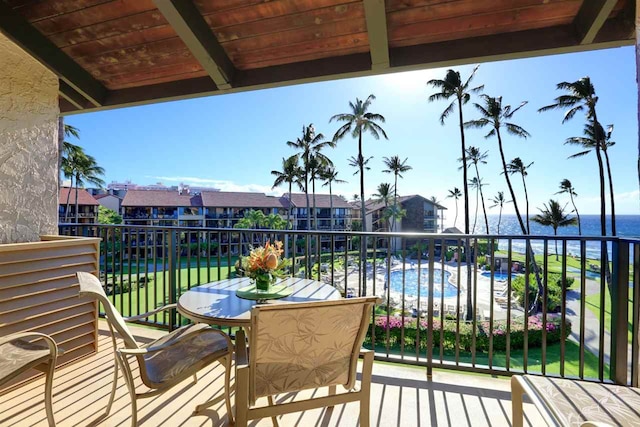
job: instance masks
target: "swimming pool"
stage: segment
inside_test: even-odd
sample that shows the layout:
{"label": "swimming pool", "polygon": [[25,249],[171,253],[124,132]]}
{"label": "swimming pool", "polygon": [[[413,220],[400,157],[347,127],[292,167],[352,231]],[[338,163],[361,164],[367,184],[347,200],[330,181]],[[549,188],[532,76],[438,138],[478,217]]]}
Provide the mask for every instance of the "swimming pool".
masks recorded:
{"label": "swimming pool", "polygon": [[[494,280],[497,281],[507,281],[508,275],[508,273],[500,272],[494,272]],[[489,278],[491,277],[491,272],[489,271],[485,271],[480,274],[483,276]],[[511,275],[512,281],[516,276],[517,278],[517,273],[511,273]]]}
{"label": "swimming pool", "polygon": [[[405,270],[405,296],[417,296],[418,268]],[[402,293],[402,283],[403,271],[393,271],[390,273],[391,291]],[[420,297],[428,297],[428,292],[429,270],[426,268],[420,268]],[[445,271],[444,276],[445,281],[444,288],[444,297],[455,297],[457,294],[457,288],[448,281],[452,273]],[[441,298],[442,269],[434,269],[434,298]]]}

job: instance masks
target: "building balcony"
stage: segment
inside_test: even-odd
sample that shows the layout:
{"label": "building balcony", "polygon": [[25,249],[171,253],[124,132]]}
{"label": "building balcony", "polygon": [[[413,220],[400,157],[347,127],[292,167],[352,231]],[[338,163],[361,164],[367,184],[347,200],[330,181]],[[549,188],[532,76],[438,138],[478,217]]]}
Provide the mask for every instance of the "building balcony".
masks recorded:
{"label": "building balcony", "polygon": [[[408,426],[509,426],[511,411],[509,381],[505,377],[500,379],[443,371],[434,372],[432,379],[427,379],[425,369],[409,366],[374,363],[370,409],[371,425]],[[53,385],[53,407],[58,425],[131,425],[130,397],[121,377],[109,418],[100,418],[108,402],[113,378],[114,360],[108,326],[104,321],[99,321],[99,352],[56,370]],[[138,419],[141,426],[173,426],[230,425],[223,401],[194,416],[195,406],[220,393],[223,388],[224,371],[217,363],[212,366],[199,372],[197,384],[190,379],[155,398],[144,400],[138,406]],[[47,427],[43,397],[44,377],[17,388],[2,396],[0,423],[9,426],[26,425],[36,427]],[[303,426],[320,424],[331,427],[355,427],[359,425],[358,405],[353,404],[335,406],[332,411],[318,409],[277,417],[281,426]],[[165,333],[133,326],[131,330],[140,343],[149,342]],[[543,420],[532,404],[527,404],[524,409],[530,426],[543,425]],[[251,425],[272,426],[271,420],[267,418]],[[310,392],[296,394],[296,400],[311,396]],[[280,400],[290,400],[292,396],[280,396]],[[320,390],[316,396],[326,394],[326,390]]]}

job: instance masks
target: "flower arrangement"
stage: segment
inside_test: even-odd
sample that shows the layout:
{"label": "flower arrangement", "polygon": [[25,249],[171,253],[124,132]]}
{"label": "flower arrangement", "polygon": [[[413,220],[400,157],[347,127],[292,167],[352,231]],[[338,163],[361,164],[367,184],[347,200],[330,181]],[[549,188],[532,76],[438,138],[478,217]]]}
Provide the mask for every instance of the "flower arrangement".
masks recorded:
{"label": "flower arrangement", "polygon": [[241,265],[245,275],[255,280],[256,286],[259,290],[267,290],[269,285],[279,278],[285,276],[285,269],[289,264],[289,260],[282,258],[283,249],[281,241],[275,241],[272,245],[268,240],[265,245],[252,249],[248,257],[243,258]]}

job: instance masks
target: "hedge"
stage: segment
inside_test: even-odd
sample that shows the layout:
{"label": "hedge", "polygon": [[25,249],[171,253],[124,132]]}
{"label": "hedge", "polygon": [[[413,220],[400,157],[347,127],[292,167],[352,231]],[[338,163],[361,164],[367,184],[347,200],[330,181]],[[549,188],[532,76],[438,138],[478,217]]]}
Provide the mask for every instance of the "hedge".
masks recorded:
{"label": "hedge", "polygon": [[[458,334],[456,334],[456,320],[445,320],[443,326],[443,344],[445,349],[456,349],[456,336],[459,337],[459,350],[472,351],[472,342],[473,324],[460,321]],[[378,345],[386,345],[387,331],[389,332],[389,347],[399,347],[402,339],[402,317],[391,316],[387,323],[387,316],[380,316],[375,319],[375,340]],[[541,314],[528,317],[528,348],[540,347],[542,343],[542,332],[543,324]],[[524,326],[523,319],[513,319],[510,323],[510,350],[524,349]],[[493,351],[506,351],[507,324],[505,320],[493,321]],[[546,326],[547,333],[546,338],[547,345],[562,341],[561,330],[561,317],[552,315],[548,315]],[[477,325],[475,351],[489,351],[489,332],[492,330],[488,321],[478,321]],[[415,348],[418,334],[416,327],[418,319],[404,318],[404,347]],[[421,319],[419,333],[420,349],[424,351],[427,347],[427,321]],[[440,331],[441,323],[439,319],[433,319],[433,347],[440,347]],[[571,322],[566,319],[565,328],[565,339],[569,336],[571,329]],[[365,343],[371,344],[370,329],[369,328]]]}

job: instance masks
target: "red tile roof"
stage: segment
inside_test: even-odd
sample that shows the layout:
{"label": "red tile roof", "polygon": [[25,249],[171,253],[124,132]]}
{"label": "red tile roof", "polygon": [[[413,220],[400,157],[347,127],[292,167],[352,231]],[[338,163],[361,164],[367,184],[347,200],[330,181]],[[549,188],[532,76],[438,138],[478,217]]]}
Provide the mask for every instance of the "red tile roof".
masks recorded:
{"label": "red tile roof", "polygon": [[76,190],[78,195],[78,205],[89,205],[98,206],[99,204],[92,195],[82,188],[78,189],[74,188],[70,189],[69,187],[61,187],[59,193],[59,205],[66,205],[67,201],[67,198],[69,198],[69,203],[75,204]]}
{"label": "red tile roof", "polygon": [[191,206],[196,207],[202,206],[202,199],[200,195],[191,195],[186,193],[180,194],[176,191],[156,190],[128,190],[122,202],[122,207],[187,207]]}
{"label": "red tile roof", "polygon": [[201,193],[203,206],[208,207],[265,208],[282,208],[283,206],[279,198],[278,197],[268,196],[264,193],[248,192],[205,192]]}
{"label": "red tile roof", "polygon": [[[316,194],[315,198],[316,204],[316,208],[330,208],[331,204],[331,199],[333,199],[333,208],[344,208],[351,209],[352,207],[350,203],[338,195],[332,195],[331,197],[327,194]],[[291,200],[294,207],[306,208],[306,197],[304,193],[292,193]],[[288,192],[281,197],[284,208],[288,208]],[[309,193],[309,202],[310,206],[313,206],[313,195]]]}

